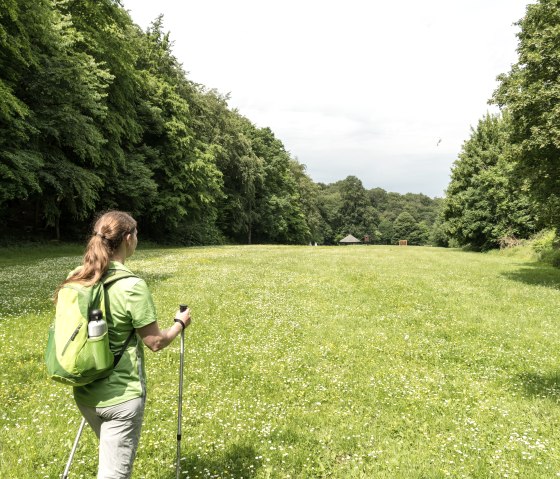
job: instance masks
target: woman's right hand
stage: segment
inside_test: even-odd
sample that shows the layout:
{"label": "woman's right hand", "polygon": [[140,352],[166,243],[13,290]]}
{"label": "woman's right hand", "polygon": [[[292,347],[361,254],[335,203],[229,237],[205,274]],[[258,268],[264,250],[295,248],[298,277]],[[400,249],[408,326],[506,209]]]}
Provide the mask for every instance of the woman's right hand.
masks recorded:
{"label": "woman's right hand", "polygon": [[191,312],[190,308],[188,308],[184,311],[182,311],[178,310],[175,314],[175,318],[180,319],[183,323],[185,328],[189,326],[191,322]]}

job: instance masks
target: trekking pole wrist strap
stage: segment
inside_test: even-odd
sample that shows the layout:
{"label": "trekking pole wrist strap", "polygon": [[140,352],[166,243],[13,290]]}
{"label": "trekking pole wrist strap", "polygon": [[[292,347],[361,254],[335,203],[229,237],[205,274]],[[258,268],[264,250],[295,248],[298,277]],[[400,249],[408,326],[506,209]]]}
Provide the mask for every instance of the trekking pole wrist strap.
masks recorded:
{"label": "trekking pole wrist strap", "polygon": [[174,318],[174,322],[181,324],[183,330],[184,330],[186,326],[185,327],[185,323],[182,320],[178,318]]}

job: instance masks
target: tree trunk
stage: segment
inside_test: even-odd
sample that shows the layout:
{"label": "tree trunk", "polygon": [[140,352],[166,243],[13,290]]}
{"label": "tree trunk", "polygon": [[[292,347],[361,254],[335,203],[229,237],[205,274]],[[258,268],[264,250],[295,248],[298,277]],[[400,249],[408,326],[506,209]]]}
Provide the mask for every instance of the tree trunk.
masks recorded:
{"label": "tree trunk", "polygon": [[35,206],[34,225],[33,227],[35,232],[36,231],[39,229],[40,209],[41,205],[39,198],[36,202]]}
{"label": "tree trunk", "polygon": [[60,217],[58,214],[55,219],[55,223],[56,239],[58,241],[60,241]]}

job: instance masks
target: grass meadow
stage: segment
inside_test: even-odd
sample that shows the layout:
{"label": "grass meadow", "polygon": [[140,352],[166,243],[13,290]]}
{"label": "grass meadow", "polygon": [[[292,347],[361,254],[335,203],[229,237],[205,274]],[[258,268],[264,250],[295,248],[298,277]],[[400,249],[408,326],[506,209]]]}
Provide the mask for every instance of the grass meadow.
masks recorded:
{"label": "grass meadow", "polygon": [[[515,255],[471,253],[437,248],[374,246],[339,247],[229,246],[179,249],[140,249],[126,264],[147,280],[152,291],[162,326],[169,327],[178,304],[186,301],[193,310],[193,323],[186,334],[182,458],[183,478],[385,478],[389,479],[476,478],[560,478],[560,271]],[[81,418],[72,400],[71,389],[46,379],[42,356],[54,310],[49,298],[57,285],[80,260],[81,247],[0,248],[0,478],[60,478]],[[161,353],[146,352],[148,391],[147,410],[133,478],[175,479],[175,464],[179,347],[179,340]],[[84,431],[69,477],[95,478],[97,443],[91,430]]]}

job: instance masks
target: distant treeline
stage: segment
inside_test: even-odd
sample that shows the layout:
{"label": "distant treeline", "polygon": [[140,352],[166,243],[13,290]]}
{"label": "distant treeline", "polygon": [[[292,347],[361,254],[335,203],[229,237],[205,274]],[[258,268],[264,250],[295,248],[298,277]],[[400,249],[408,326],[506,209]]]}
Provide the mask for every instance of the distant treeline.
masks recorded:
{"label": "distant treeline", "polygon": [[437,221],[443,199],[433,199],[425,195],[409,193],[403,195],[378,188],[366,190],[359,179],[350,175],[345,179],[329,185],[319,184],[318,199],[318,241],[327,244],[337,243],[341,238],[349,233],[360,239],[367,235],[373,244],[398,244],[399,239],[407,239],[410,245],[424,245],[437,243],[441,233]]}
{"label": "distant treeline", "polygon": [[441,200],[433,200],[424,195],[389,193],[381,189],[365,190],[360,180],[352,176],[331,185],[315,184],[269,128],[259,128],[227,105],[228,98],[191,81],[173,54],[169,35],[163,31],[162,18],[157,18],[144,33],[116,0],[0,0],[0,236],[7,240],[28,237],[82,239],[96,212],[116,208],[128,211],[138,218],[141,234],[156,241],[190,244],[213,244],[227,242],[334,243],[349,233],[359,237],[369,234],[373,242],[390,243],[405,237],[413,244],[428,244]]}

